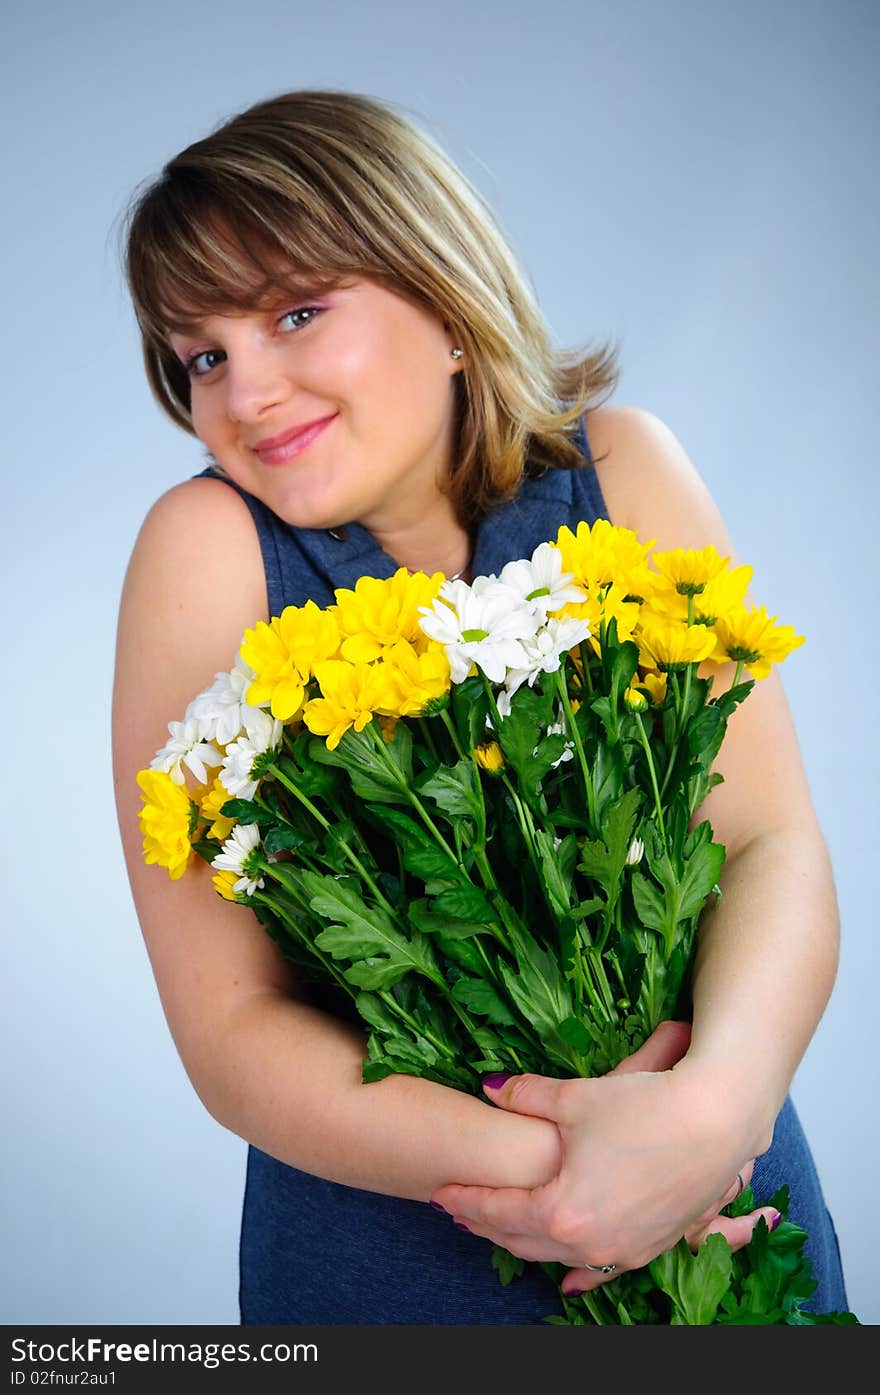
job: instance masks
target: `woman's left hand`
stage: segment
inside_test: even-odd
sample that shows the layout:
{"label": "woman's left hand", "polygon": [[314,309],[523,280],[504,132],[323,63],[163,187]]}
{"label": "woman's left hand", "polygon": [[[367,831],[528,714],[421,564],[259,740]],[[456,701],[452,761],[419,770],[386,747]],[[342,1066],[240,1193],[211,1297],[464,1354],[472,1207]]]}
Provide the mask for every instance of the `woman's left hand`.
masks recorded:
{"label": "woman's left hand", "polygon": [[639,1050],[602,1078],[560,1080],[534,1075],[512,1077],[489,1095],[502,1108],[553,1120],[564,1143],[561,1171],[549,1184],[530,1191],[450,1185],[433,1192],[431,1200],[453,1215],[453,1220],[526,1260],[555,1261],[571,1267],[564,1280],[566,1293],[583,1292],[650,1261],[685,1235],[693,1249],[712,1232],[722,1232],[735,1250],[747,1243],[761,1215],[770,1227],[778,1214],[769,1206],[732,1219],[718,1214],[751,1179],[753,1160],[737,1156],[733,1129],[719,1128],[718,1110],[706,1081],[689,1076],[686,1069],[672,1070],[684,1057],[691,1039],[687,1023],[663,1023]]}

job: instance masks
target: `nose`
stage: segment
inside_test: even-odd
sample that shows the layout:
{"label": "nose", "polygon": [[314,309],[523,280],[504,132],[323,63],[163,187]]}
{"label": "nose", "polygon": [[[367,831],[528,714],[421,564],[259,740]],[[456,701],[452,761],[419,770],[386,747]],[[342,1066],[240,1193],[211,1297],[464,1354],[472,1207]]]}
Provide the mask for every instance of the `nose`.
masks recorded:
{"label": "nose", "polygon": [[268,346],[252,345],[229,354],[227,364],[227,413],[232,420],[243,422],[257,421],[286,398],[289,388],[275,356]]}

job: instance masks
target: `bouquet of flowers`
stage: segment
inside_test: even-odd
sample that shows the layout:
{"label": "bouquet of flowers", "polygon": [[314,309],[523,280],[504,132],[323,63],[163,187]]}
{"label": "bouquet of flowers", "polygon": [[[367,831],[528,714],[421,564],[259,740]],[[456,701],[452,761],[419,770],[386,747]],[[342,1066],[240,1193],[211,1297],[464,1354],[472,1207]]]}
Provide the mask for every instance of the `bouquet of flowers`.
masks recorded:
{"label": "bouquet of flowers", "polygon": [[[605,1073],[640,1046],[662,1020],[689,1015],[689,976],[700,912],[717,887],[726,851],[694,813],[720,776],[711,770],[732,713],[769,669],[804,640],[744,601],[752,568],[732,566],[711,547],[655,553],[633,532],[602,521],[577,526],[473,584],[399,569],[389,580],[364,577],[323,610],[310,601],[245,631],[234,667],[195,697],[148,769],[139,773],[144,857],[180,878],[197,855],[212,863],[217,893],[251,908],[285,955],[309,976],[349,994],[368,1034],[363,1080],[409,1072],[482,1096],[482,1076],[497,1072],[589,1077]],[[575,1299],[560,1294],[564,1324],[720,1324],[856,1322],[852,1314],[812,1315],[801,1308],[815,1288],[800,1229],[787,1220],[787,1187],[769,1199],[784,1218],[772,1234],[761,1219],[750,1245],[735,1254],[719,1234],[692,1253],[685,1241],[647,1266]],[[715,695],[700,665],[736,662],[733,686]],[[502,1283],[511,1283],[526,1263],[495,1246],[492,1257]],[[745,1214],[756,1204],[748,1187],[730,1209]],[[559,1283],[566,1269],[542,1266]]]}

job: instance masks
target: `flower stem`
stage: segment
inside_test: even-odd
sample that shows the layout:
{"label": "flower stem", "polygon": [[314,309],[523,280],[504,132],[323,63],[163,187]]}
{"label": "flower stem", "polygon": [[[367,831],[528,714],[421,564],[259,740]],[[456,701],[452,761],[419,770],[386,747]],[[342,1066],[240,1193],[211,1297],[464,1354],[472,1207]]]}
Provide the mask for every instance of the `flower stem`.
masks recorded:
{"label": "flower stem", "polygon": [[598,833],[598,821],[592,777],[588,767],[582,739],[574,717],[565,679],[564,671],[560,669],[556,675],[556,683],[566,716],[566,725],[574,743],[583,777],[592,834]]}
{"label": "flower stem", "polygon": [[666,845],[666,837],[660,793],[658,786],[656,771],[650,746],[640,713],[635,711],[634,715],[637,723],[639,738],[646,756],[652,787],[658,824],[664,846]]}
{"label": "flower stem", "polygon": [[479,670],[483,684],[488,700],[493,723],[496,733],[498,733],[503,721],[498,708],[496,699],[489,680],[483,671]]}
{"label": "flower stem", "polygon": [[365,729],[369,731],[375,748],[398,787],[419,814],[428,830],[445,853],[454,863],[458,863],[458,858],[434,823],[421,801],[408,784],[403,774],[388,753],[383,740],[375,728],[375,724],[370,722]]}
{"label": "flower stem", "polygon": [[[395,918],[397,913],[357,855],[344,839],[339,839],[339,844],[347,858],[358,872],[383,908]],[[326,832],[332,831],[332,826],[307,796],[295,786],[274,763],[269,768],[282,785],[301,802]]]}
{"label": "flower stem", "polygon": [[456,730],[448,709],[444,708],[440,714],[452,741],[454,749],[459,758],[463,758],[465,753],[462,747]]}

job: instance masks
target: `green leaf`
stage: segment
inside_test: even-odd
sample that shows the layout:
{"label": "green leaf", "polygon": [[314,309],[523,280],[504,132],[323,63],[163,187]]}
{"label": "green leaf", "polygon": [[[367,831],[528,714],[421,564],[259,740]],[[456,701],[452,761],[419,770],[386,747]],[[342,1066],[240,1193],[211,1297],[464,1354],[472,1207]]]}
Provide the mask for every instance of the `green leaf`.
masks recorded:
{"label": "green leaf", "polygon": [[462,747],[469,751],[481,743],[485,738],[489,702],[480,676],[473,676],[452,687],[450,696],[453,718]]}
{"label": "green leaf", "polygon": [[602,841],[584,841],[578,865],[586,875],[594,878],[606,891],[609,907],[613,908],[619,896],[621,878],[632,841],[636,817],[641,798],[640,790],[633,788],[607,806],[601,819],[601,831]]}
{"label": "green leaf", "polygon": [[490,1022],[500,1025],[514,1025],[516,1019],[495,988],[484,979],[460,978],[455,984],[452,990],[452,996],[470,1011],[486,1017]]}
{"label": "green leaf", "polygon": [[350,964],[343,971],[349,980],[363,988],[387,987],[412,969],[432,979],[437,977],[436,961],[429,941],[416,930],[408,940],[395,928],[389,916],[379,907],[367,906],[357,890],[343,881],[303,870],[301,880],[314,913],[334,921],[315,940],[316,946],[336,959]]}
{"label": "green leaf", "polygon": [[407,911],[408,921],[419,930],[431,936],[445,936],[449,939],[471,938],[481,932],[485,927],[471,921],[462,921],[452,918],[448,915],[439,914],[433,909],[434,903],[427,898],[410,901]]}
{"label": "green leaf", "polygon": [[313,737],[307,728],[303,727],[295,739],[293,749],[293,763],[286,758],[281,761],[281,768],[291,781],[310,799],[331,797],[336,789],[336,780],[331,771],[316,761],[310,753],[310,748]]}
{"label": "green leaf", "polygon": [[433,909],[439,914],[474,924],[475,928],[484,925],[493,925],[498,919],[489,900],[479,888],[472,884],[463,882],[441,892],[434,898]]}
{"label": "green leaf", "polygon": [[433,844],[420,847],[413,846],[405,848],[403,856],[404,865],[407,870],[425,882],[432,881],[447,882],[451,885],[456,884],[466,875],[458,863],[454,861],[438,846]]}
{"label": "green leaf", "polygon": [[386,1060],[379,1060],[373,1061],[365,1060],[362,1069],[362,1083],[372,1083],[388,1077],[396,1072],[394,1066]]}
{"label": "green leaf", "polygon": [[315,847],[315,839],[308,837],[289,825],[275,825],[264,835],[263,844],[266,852],[274,854],[284,851],[294,851],[304,846]]}
{"label": "green leaf", "polygon": [[269,821],[269,814],[253,801],[238,798],[227,800],[223,805],[220,811],[223,817],[235,819],[238,824],[247,825],[258,823],[262,820],[264,823]]}
{"label": "green leaf", "polygon": [[553,836],[543,830],[537,830],[534,843],[538,852],[542,882],[550,904],[557,916],[566,915],[569,911],[573,889],[572,875],[577,854],[577,840],[574,834],[569,834],[556,848]]}
{"label": "green leaf", "polygon": [[[386,803],[375,806],[367,805],[364,812],[372,818],[378,828],[394,841],[400,844],[402,848],[416,850],[424,847],[427,833],[423,825],[406,813]],[[443,857],[442,850],[438,849],[439,854]]]}
{"label": "green leaf", "polygon": [[680,901],[678,914],[682,919],[699,914],[702,909],[720,874],[726,855],[724,845],[711,843],[699,846],[685,864],[680,886]]}
{"label": "green leaf", "polygon": [[536,794],[539,782],[549,769],[555,756],[548,760],[534,755],[542,734],[553,721],[553,692],[550,686],[546,695],[531,688],[521,687],[512,699],[510,714],[502,722],[498,734],[498,740],[506,761],[515,773],[524,793],[531,798]]}
{"label": "green leaf", "polygon": [[526,1261],[513,1255],[498,1245],[493,1245],[491,1257],[492,1267],[498,1272],[500,1281],[503,1286],[508,1286],[515,1277],[519,1277],[524,1273]]}
{"label": "green leaf", "polygon": [[400,1021],[384,1001],[376,994],[364,991],[358,994],[355,1000],[355,1006],[358,1013],[368,1025],[385,1034],[398,1032],[400,1028]]}
{"label": "green leaf", "polygon": [[344,819],[332,824],[326,833],[323,859],[326,866],[338,872],[347,872],[351,870],[351,861],[348,850],[357,842],[356,826],[352,819]]}
{"label": "green leaf", "polygon": [[581,1020],[574,1015],[560,1022],[558,1030],[561,1036],[581,1054],[588,1055],[593,1051],[593,1040],[589,1032]]}
{"label": "green leaf", "polygon": [[658,1256],[649,1266],[651,1275],[659,1287],[672,1300],[673,1310],[671,1325],[709,1325],[714,1323],[721,1299],[730,1287],[733,1270],[731,1246],[720,1233],[712,1233],[693,1255],[686,1240],[682,1238],[674,1248]]}
{"label": "green leaf", "polygon": [[409,790],[413,782],[412,759],[412,736],[405,722],[398,722],[392,742],[384,745],[384,752],[398,772],[388,768],[388,762],[376,749],[373,738],[368,728],[358,733],[352,727],[346,732],[336,748],[332,752],[320,738],[315,738],[309,743],[308,753],[313,761],[343,769],[348,775],[352,790],[358,798],[375,803],[409,803]]}
{"label": "green leaf", "polygon": [[485,972],[485,960],[472,938],[461,938],[445,932],[435,934],[434,942],[440,953],[456,965],[475,975]]}
{"label": "green leaf", "polygon": [[426,781],[419,786],[419,794],[429,798],[448,815],[469,817],[478,823],[482,816],[482,796],[479,789],[476,768],[472,760],[466,758],[459,761],[452,767],[442,766]]}
{"label": "green leaf", "polygon": [[518,952],[519,972],[515,972],[506,962],[498,961],[499,972],[512,1001],[524,1020],[535,1029],[549,1047],[548,1037],[558,1036],[559,1023],[573,1015],[569,989],[555,958],[533,942],[528,958]]}
{"label": "green leaf", "polygon": [[[402,975],[410,970],[411,965],[394,957],[369,956],[358,960],[345,968],[344,973],[348,981],[359,987],[369,990],[384,989],[396,983]],[[325,932],[315,940],[321,948],[329,950],[336,958],[340,958],[340,946],[344,952],[347,947],[340,936],[332,936],[332,926],[330,931]]]}

